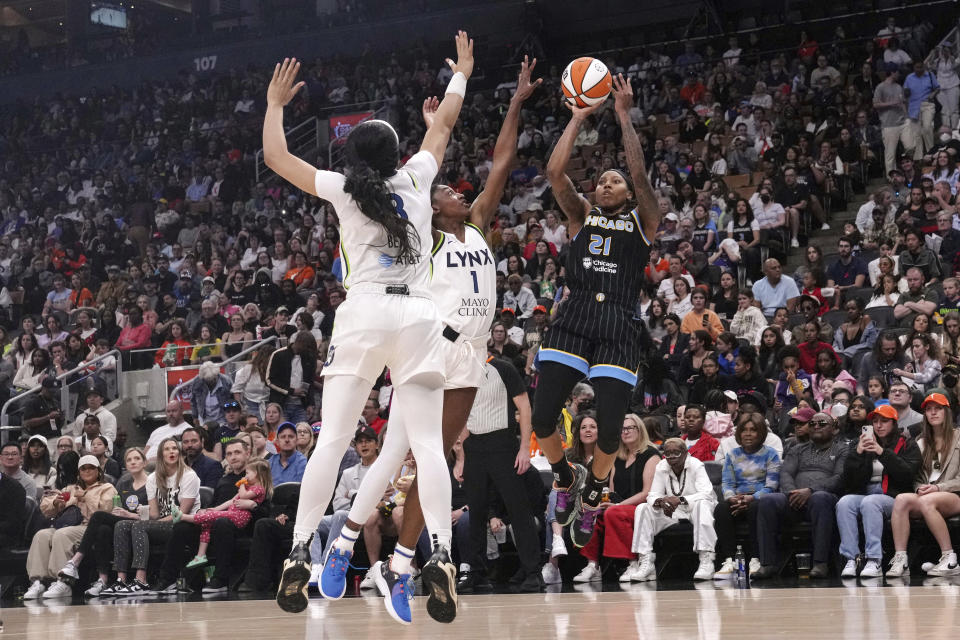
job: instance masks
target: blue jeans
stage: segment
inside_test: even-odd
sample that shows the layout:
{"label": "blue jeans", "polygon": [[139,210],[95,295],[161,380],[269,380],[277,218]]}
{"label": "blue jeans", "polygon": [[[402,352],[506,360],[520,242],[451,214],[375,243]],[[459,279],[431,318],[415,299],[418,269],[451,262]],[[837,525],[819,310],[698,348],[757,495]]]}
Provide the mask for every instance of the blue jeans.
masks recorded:
{"label": "blue jeans", "polygon": [[334,541],[340,534],[345,523],[348,518],[349,510],[339,510],[330,515],[326,515],[321,519],[311,545],[311,562],[314,564],[322,564],[325,560],[326,555]]}
{"label": "blue jeans", "polygon": [[288,401],[283,404],[283,410],[286,420],[295,424],[307,421],[307,415],[305,408],[304,401]]}
{"label": "blue jeans", "polygon": [[879,485],[870,485],[867,495],[846,495],[839,500],[836,506],[836,517],[841,539],[840,553],[848,559],[854,559],[859,554],[859,534],[858,515],[862,522],[865,544],[864,555],[869,559],[880,561],[882,557],[882,537],[884,522],[890,518],[895,499],[882,493]]}

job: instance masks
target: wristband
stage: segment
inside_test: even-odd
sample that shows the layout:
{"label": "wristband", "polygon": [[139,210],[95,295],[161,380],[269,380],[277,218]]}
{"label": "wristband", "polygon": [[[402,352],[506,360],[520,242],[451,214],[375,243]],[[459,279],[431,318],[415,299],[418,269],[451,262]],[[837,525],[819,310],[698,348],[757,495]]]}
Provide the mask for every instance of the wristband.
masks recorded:
{"label": "wristband", "polygon": [[458,95],[462,98],[465,97],[465,92],[467,83],[467,79],[463,73],[458,71],[452,77],[445,92],[447,95],[452,93]]}

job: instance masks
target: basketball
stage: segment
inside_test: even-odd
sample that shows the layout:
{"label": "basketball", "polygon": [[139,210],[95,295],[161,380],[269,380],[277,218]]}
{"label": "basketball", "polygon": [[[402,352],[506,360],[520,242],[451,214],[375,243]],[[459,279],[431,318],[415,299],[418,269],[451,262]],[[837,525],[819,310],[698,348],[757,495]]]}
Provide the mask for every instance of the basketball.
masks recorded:
{"label": "basketball", "polygon": [[610,93],[612,84],[611,75],[605,64],[599,60],[591,57],[582,57],[574,60],[565,69],[561,77],[563,94],[566,100],[572,104],[581,107],[591,106],[604,101]]}

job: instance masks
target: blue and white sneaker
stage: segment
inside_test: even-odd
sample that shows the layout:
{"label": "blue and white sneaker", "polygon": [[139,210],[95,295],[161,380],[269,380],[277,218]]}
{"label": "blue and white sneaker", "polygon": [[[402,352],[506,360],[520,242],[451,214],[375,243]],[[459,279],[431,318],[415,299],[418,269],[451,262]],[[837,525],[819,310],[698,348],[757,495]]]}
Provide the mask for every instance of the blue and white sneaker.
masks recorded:
{"label": "blue and white sneaker", "polygon": [[340,599],[344,596],[346,588],[346,576],[352,556],[352,551],[338,549],[334,544],[330,550],[324,563],[320,576],[318,588],[323,598],[334,600]]}
{"label": "blue and white sneaker", "polygon": [[391,558],[383,562],[374,576],[377,588],[383,596],[385,605],[388,612],[397,622],[407,625],[411,624],[412,616],[410,607],[412,582],[410,574],[398,574],[390,569]]}

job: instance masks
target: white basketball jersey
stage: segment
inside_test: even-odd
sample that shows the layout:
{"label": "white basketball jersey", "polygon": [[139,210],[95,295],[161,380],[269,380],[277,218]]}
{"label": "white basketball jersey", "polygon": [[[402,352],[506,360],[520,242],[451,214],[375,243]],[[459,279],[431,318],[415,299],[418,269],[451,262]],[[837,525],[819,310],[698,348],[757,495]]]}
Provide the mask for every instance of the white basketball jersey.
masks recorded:
{"label": "white basketball jersey", "polygon": [[337,172],[317,171],[315,181],[316,195],[332,203],[339,217],[341,241],[340,247],[345,289],[357,283],[407,284],[413,286],[427,286],[430,281],[431,226],[432,210],[430,199],[430,188],[438,170],[435,158],[430,152],[420,151],[411,157],[397,173],[386,181],[387,188],[391,193],[398,214],[411,222],[416,232],[410,235],[418,255],[410,262],[398,260],[397,238],[389,237],[383,227],[363,214],[352,197],[343,191],[345,177]]}
{"label": "white basketball jersey", "polygon": [[464,242],[460,242],[454,235],[445,233],[442,243],[438,246],[433,257],[433,279],[431,287],[441,320],[468,339],[488,335],[496,305],[496,270],[494,257],[481,231],[474,225],[466,224]]}

